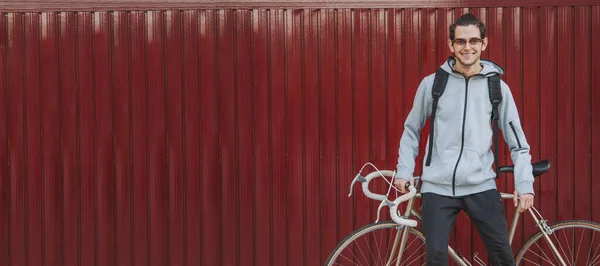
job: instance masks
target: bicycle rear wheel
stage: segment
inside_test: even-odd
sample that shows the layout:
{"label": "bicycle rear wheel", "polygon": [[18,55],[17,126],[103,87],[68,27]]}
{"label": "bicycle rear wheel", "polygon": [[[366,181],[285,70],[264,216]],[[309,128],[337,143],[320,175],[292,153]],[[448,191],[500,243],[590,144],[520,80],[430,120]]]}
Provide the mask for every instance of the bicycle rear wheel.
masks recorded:
{"label": "bicycle rear wheel", "polygon": [[[400,229],[399,225],[390,220],[386,222],[376,223],[367,225],[355,231],[346,237],[333,251],[328,258],[325,265],[396,265],[400,240],[403,230]],[[400,265],[425,265],[425,240],[422,233],[417,228],[409,228],[406,244]],[[398,237],[397,246],[393,247],[397,236]]]}
{"label": "bicycle rear wheel", "polygon": [[[553,232],[549,237],[559,253],[567,265],[587,266],[600,264],[600,224],[587,221],[564,221],[549,226]],[[533,235],[523,244],[516,257],[516,265],[562,265],[557,257],[552,250],[542,232],[538,232]]]}

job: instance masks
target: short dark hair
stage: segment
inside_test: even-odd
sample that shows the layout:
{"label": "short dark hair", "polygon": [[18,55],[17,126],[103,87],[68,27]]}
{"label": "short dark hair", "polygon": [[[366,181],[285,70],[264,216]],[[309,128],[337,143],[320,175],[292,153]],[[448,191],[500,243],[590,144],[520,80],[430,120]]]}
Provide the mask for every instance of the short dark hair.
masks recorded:
{"label": "short dark hair", "polygon": [[457,26],[467,26],[474,25],[478,27],[480,31],[480,38],[484,40],[486,31],[485,24],[472,14],[470,13],[466,13],[457,19],[456,22],[449,27],[450,40],[454,40],[455,36],[455,30]]}

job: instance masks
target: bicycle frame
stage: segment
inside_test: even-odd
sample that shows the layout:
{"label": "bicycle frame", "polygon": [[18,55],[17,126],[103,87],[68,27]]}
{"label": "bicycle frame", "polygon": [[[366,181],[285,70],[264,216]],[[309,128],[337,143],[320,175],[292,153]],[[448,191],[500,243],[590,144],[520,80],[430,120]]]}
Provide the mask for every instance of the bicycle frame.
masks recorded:
{"label": "bicycle frame", "polygon": [[[401,230],[402,234],[397,234],[393,246],[392,253],[390,256],[386,265],[390,265],[394,258],[397,249],[398,254],[396,258],[396,265],[398,266],[402,258],[404,250],[406,246],[408,232],[409,228],[404,226]],[[549,230],[545,220],[538,218],[530,207],[529,212],[533,218],[537,226],[544,236],[550,247],[561,263],[561,264],[565,266],[567,265],[562,257],[549,237],[552,232]],[[420,222],[423,220],[420,213],[413,208],[414,204],[415,198],[421,198],[421,194],[417,193],[413,198],[409,200],[403,217],[407,219],[414,217]],[[515,210],[509,232],[509,242],[512,246],[512,243],[517,226],[519,222],[520,212],[520,203]],[[448,249],[448,253],[454,262],[462,266],[472,266],[472,264],[463,257],[459,256],[453,248],[449,244]],[[514,196],[513,194],[504,193],[500,193],[502,200],[512,200]]]}

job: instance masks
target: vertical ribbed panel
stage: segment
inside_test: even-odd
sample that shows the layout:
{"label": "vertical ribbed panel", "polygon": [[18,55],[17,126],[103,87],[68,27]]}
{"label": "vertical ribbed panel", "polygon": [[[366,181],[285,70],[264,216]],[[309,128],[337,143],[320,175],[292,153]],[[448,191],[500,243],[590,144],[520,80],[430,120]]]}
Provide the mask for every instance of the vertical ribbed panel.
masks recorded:
{"label": "vertical ribbed panel", "polygon": [[[473,12],[487,24],[489,45],[483,56],[502,65],[521,115],[533,160],[550,159],[554,167],[536,183],[536,204],[547,220],[583,219],[600,222],[600,180],[593,175],[600,171],[600,92],[600,28],[600,7],[594,6],[427,9],[278,9],[1,13],[0,32],[0,142],[0,265],[321,265],[337,243],[351,231],[374,221],[378,203],[368,200],[354,187],[354,197],[347,198],[350,181],[366,161],[386,170],[395,168],[399,140],[419,83],[449,56],[447,27],[464,12]],[[466,214],[459,215],[451,241],[470,261],[476,251],[485,260],[484,247]],[[537,229],[527,215],[515,236],[516,247]],[[513,192],[513,177],[505,174],[497,182],[502,191]],[[510,154],[503,143],[502,162],[510,164]],[[386,183],[373,183],[373,190],[386,191]],[[507,215],[515,212],[507,201]]]}
{"label": "vertical ribbed panel", "polygon": [[[201,227],[200,263],[210,265],[222,265],[221,260],[223,249],[223,239],[220,234],[224,227],[222,223],[220,197],[223,185],[220,168],[221,156],[219,141],[220,137],[219,124],[225,122],[220,119],[218,90],[217,83],[217,61],[218,57],[216,38],[217,12],[210,10],[202,10],[199,16],[200,33],[199,40],[199,58],[200,70],[199,74],[200,102],[200,120],[199,133],[201,155],[199,159],[202,171],[199,177],[201,190]],[[235,196],[228,193],[229,198]]]}
{"label": "vertical ribbed panel", "polygon": [[600,6],[593,6],[591,12],[591,28],[590,33],[591,43],[590,47],[591,51],[590,58],[591,69],[590,100],[590,134],[591,138],[590,157],[591,172],[592,177],[590,181],[591,201],[591,219],[594,221],[600,221],[600,211],[597,210],[600,208],[600,194],[596,190],[600,185],[600,179],[596,178],[593,178],[594,173],[600,172],[600,156],[597,155],[597,151],[600,150],[600,134],[598,134],[598,129],[600,129],[600,119],[597,118],[600,116],[600,105],[596,104],[600,99],[600,90],[596,89],[600,87],[600,75],[596,75],[600,72],[600,51],[592,48],[600,45],[600,22]]}
{"label": "vertical ribbed panel", "polygon": [[[0,125],[5,125],[0,127],[0,174],[3,178],[0,178],[0,207],[0,263],[9,265],[10,261],[11,230],[10,226],[11,220],[11,189],[10,185],[11,177],[9,170],[8,136],[7,127],[8,119],[7,114],[8,108],[0,108]],[[7,92],[7,81],[6,70],[7,54],[6,55],[7,34],[6,17],[3,13],[0,22],[0,44],[2,44],[3,51],[0,52],[0,82],[0,103],[8,103]]]}

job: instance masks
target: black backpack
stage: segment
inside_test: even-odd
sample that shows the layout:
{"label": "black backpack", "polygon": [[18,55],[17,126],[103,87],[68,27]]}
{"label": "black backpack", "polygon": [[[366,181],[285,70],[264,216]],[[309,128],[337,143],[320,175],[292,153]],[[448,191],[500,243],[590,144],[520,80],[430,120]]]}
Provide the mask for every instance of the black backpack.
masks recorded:
{"label": "black backpack", "polygon": [[[498,124],[499,114],[498,107],[502,101],[501,86],[499,74],[497,74],[488,77],[488,85],[490,101],[493,107],[491,119],[493,123],[494,153],[494,159],[497,173],[499,168],[498,159]],[[431,162],[431,158],[434,135],[434,123],[438,101],[445,89],[448,79],[449,73],[440,68],[438,68],[435,75],[432,91],[433,100],[430,127],[430,132],[428,154],[426,161],[426,166],[429,166]]]}

